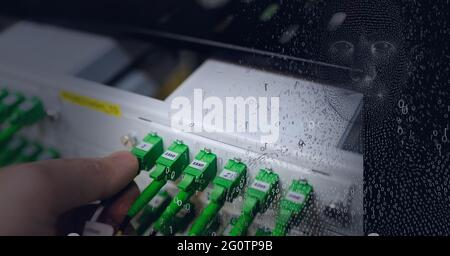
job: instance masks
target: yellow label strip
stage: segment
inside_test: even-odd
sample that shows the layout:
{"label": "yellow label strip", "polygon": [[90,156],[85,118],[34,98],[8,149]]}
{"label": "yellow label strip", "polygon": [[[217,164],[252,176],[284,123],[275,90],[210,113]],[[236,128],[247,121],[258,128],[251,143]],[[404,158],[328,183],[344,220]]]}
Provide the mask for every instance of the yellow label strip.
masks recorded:
{"label": "yellow label strip", "polygon": [[67,91],[61,91],[60,96],[62,100],[70,103],[84,107],[113,116],[117,117],[121,117],[121,108],[119,105],[100,100],[93,98],[81,95]]}

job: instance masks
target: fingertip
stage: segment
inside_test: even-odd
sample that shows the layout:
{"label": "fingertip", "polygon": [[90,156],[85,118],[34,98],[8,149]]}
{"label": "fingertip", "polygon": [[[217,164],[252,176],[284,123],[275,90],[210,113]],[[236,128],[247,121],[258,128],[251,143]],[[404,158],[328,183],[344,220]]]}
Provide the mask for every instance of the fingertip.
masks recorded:
{"label": "fingertip", "polygon": [[31,202],[40,206],[44,209],[50,209],[49,211],[56,215],[76,207],[86,204],[95,200],[100,200],[108,198],[119,192],[132,182],[138,172],[138,159],[129,152],[121,151],[99,159],[88,158],[80,159],[60,159],[16,166],[6,170],[2,170],[3,176],[8,175],[1,180],[14,190],[12,184],[26,183],[28,185],[14,193],[22,195],[24,201]]}
{"label": "fingertip", "polygon": [[118,191],[123,188],[131,182],[138,173],[138,160],[134,155],[129,152],[125,151],[121,151],[112,154],[102,159],[103,165],[103,171],[109,171],[108,180],[106,189],[106,193],[110,196]]}
{"label": "fingertip", "polygon": [[137,159],[131,152],[127,151],[120,151],[112,154],[107,157],[106,159],[110,161],[119,168],[125,171],[132,173],[137,173],[139,164]]}

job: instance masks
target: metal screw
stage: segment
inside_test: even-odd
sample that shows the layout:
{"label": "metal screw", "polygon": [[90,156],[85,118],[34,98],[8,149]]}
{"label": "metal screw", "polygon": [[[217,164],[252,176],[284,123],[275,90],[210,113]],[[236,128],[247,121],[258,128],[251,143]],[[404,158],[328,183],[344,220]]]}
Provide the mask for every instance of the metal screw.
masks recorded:
{"label": "metal screw", "polygon": [[126,135],[124,135],[120,138],[121,142],[125,147],[130,148],[134,147],[137,143],[137,140],[135,136],[128,134]]}
{"label": "metal screw", "polygon": [[53,121],[57,121],[59,119],[59,115],[60,116],[58,111],[56,110],[48,109],[47,111],[46,109],[46,114],[52,122]]}

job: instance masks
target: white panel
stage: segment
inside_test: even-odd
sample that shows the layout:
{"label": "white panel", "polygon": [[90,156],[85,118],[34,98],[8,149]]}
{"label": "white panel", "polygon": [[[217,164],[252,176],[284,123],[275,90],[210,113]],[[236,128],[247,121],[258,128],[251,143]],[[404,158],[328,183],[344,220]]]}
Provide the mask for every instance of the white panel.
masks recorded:
{"label": "white panel", "polygon": [[[59,113],[57,121],[47,120],[38,126],[22,132],[28,136],[36,138],[60,150],[64,156],[69,157],[88,156],[88,157],[105,155],[117,150],[125,150],[120,140],[123,135],[134,134],[141,140],[148,132],[157,132],[164,140],[165,149],[174,140],[181,139],[189,146],[191,160],[200,149],[209,148],[218,156],[218,172],[229,158],[239,157],[249,167],[250,177],[254,177],[260,168],[270,167],[280,175],[281,180],[285,187],[289,185],[292,179],[306,178],[314,187],[317,209],[322,212],[324,207],[337,199],[346,200],[350,186],[357,186],[357,194],[362,192],[362,156],[326,146],[318,145],[314,152],[307,152],[315,158],[308,158],[304,155],[282,155],[269,154],[258,151],[261,145],[253,144],[251,139],[229,136],[216,137],[218,135],[185,133],[171,129],[169,125],[169,105],[165,102],[119,90],[68,76],[10,70],[0,67],[0,84],[11,89],[42,97],[48,110]],[[63,90],[69,91],[120,105],[122,110],[122,116],[117,118],[60,100],[59,93]],[[334,232],[349,234],[360,234],[362,229],[362,200],[359,194],[358,201],[353,203],[351,210],[354,214],[354,223],[348,228],[327,227]],[[226,217],[238,213],[241,201],[225,206]],[[269,210],[267,214],[259,217],[257,222],[266,224],[273,221],[273,211]],[[282,84],[291,83],[291,78],[280,77],[280,81],[271,81]],[[204,65],[210,64],[217,68],[222,65],[230,65],[211,61]],[[237,72],[246,72],[246,68],[232,67]],[[185,83],[192,83],[198,76],[198,72]],[[206,192],[199,196],[204,203],[206,199]],[[284,140],[292,134],[288,132]]]}

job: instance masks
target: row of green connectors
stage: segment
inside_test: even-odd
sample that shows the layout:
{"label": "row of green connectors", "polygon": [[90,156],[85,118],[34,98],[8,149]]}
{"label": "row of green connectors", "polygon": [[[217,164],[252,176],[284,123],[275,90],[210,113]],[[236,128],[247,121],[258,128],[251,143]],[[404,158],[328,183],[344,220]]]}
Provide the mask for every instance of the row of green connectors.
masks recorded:
{"label": "row of green connectors", "polygon": [[273,236],[285,236],[293,226],[297,226],[300,222],[305,208],[312,194],[313,189],[312,186],[305,181],[300,180],[293,181],[284,197],[281,201],[276,221],[276,226],[272,233]]}
{"label": "row of green connectors", "polygon": [[[312,186],[303,180],[294,180],[281,202],[278,214],[276,220],[276,225],[273,231],[267,228],[259,228],[254,236],[285,236],[291,228],[300,224],[306,207],[311,200],[313,190]],[[226,236],[233,235],[231,231],[237,226],[238,229],[240,224],[236,218],[233,218],[229,224],[224,230],[222,235]]]}
{"label": "row of green connectors", "polygon": [[165,234],[170,233],[171,226],[170,224],[173,218],[189,201],[192,196],[197,192],[203,191],[216,174],[217,166],[217,159],[216,155],[205,149],[200,151],[195,158],[184,170],[182,179],[178,185],[180,191],[174,198],[157,221],[154,227],[155,231]]}
{"label": "row of green connectors", "polygon": [[[155,210],[149,205],[165,184],[170,180],[175,181],[182,175],[181,181],[178,185],[180,191],[164,209],[157,220],[154,227],[155,232],[173,234],[173,221],[178,212],[190,204],[189,199],[197,192],[203,191],[208,185],[212,178],[214,186],[210,195],[210,201],[196,220],[189,231],[189,235],[206,235],[217,222],[217,215],[226,201],[232,202],[241,192],[246,182],[247,168],[245,164],[236,159],[228,161],[221,173],[214,178],[217,171],[216,156],[208,150],[202,150],[198,153],[193,161],[189,164],[189,147],[180,141],[176,141],[163,153],[163,145],[162,138],[155,134],[148,134],[131,152],[138,158],[141,170],[150,170],[149,174],[152,179],[150,185],[146,188],[129,209],[127,216],[120,226],[117,234],[121,234],[132,218],[144,209],[139,222],[143,222],[143,218]],[[259,213],[263,213],[269,208],[277,193],[279,186],[279,176],[270,170],[261,170],[247,191],[241,216],[236,221],[228,231],[230,236],[245,235],[255,216]],[[291,226],[297,222],[312,190],[311,186],[304,182],[294,181],[280,205],[280,211],[277,221],[277,226],[272,235],[285,235]],[[154,220],[149,216],[149,221],[141,227],[138,233],[142,233]],[[301,198],[298,194],[304,195],[304,203],[293,202],[294,197]]]}
{"label": "row of green connectors", "polygon": [[3,89],[0,93],[0,146],[1,147],[11,139],[18,131],[27,126],[30,126],[36,123],[45,117],[45,110],[42,101],[34,97],[30,98],[26,98],[20,93],[9,93],[7,90]]}
{"label": "row of green connectors", "polygon": [[[165,152],[161,154],[163,146],[162,140],[157,134],[151,134],[144,138],[145,144],[153,143],[151,147],[145,145],[144,147],[148,149],[144,154],[139,154],[142,160],[142,164],[145,168],[149,168],[153,167],[149,174],[152,179],[152,181],[135,201],[129,209],[126,216],[118,228],[117,234],[121,234],[128,225],[133,217],[135,217],[158,193],[166,183],[170,180],[174,181],[178,179],[182,172],[189,162],[189,151],[187,146],[180,141],[175,141]],[[142,142],[131,151],[136,155],[136,152],[142,153]],[[159,155],[159,158],[147,156],[150,154]],[[156,158],[156,162],[152,160]],[[155,141],[158,144],[154,144]]]}
{"label": "row of green connectors", "polygon": [[2,90],[2,98],[0,102],[0,123],[2,123],[8,119],[12,113],[25,99],[25,97],[20,93],[10,93],[6,90]]}
{"label": "row of green connectors", "polygon": [[4,150],[1,151],[0,156],[0,167],[8,166],[12,164],[25,163],[29,162],[46,160],[59,158],[60,157],[59,153],[55,150],[50,148],[45,148],[38,143],[28,141],[22,137],[16,136],[11,139],[5,146]]}
{"label": "row of green connectors", "polygon": [[[275,230],[270,230],[269,228],[265,227],[260,228],[256,231],[255,236],[286,236],[290,229],[295,226],[298,226],[304,214],[305,209],[312,196],[313,188],[307,181],[301,180],[294,180],[285,194],[280,203],[279,210],[276,219]],[[237,229],[241,230],[239,219],[233,218],[230,223],[225,229],[223,235],[237,235],[236,231]],[[242,231],[243,235],[246,232]]]}
{"label": "row of green connectors", "polygon": [[167,191],[162,190],[145,206],[141,213],[137,218],[137,222],[138,226],[136,233],[138,236],[142,236],[151,226],[157,219],[161,215],[165,208],[170,204],[171,198]]}
{"label": "row of green connectors", "polygon": [[242,236],[246,235],[249,227],[252,223],[255,217],[259,213],[264,213],[268,209],[272,202],[275,198],[277,194],[276,192],[279,186],[279,176],[272,171],[263,169],[256,175],[255,179],[251,185],[247,190],[243,207],[242,212],[230,232],[230,236]]}
{"label": "row of green connectors", "polygon": [[182,208],[172,217],[165,222],[165,229],[154,229],[154,232],[158,232],[163,235],[174,235],[177,233],[181,233],[185,232],[191,222],[194,220],[195,216],[195,206],[192,202],[188,201],[188,202],[184,204]]}
{"label": "row of green connectors", "polygon": [[226,201],[232,202],[242,191],[246,182],[247,168],[240,160],[236,159],[232,160],[229,160],[222,171],[213,181],[214,187],[210,195],[210,201],[209,203],[196,220],[190,230],[189,235],[193,236],[204,235],[208,228],[215,219],[218,213]]}

